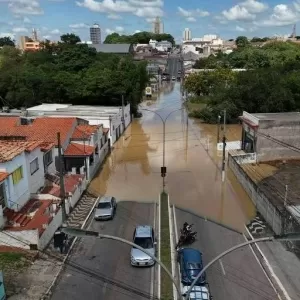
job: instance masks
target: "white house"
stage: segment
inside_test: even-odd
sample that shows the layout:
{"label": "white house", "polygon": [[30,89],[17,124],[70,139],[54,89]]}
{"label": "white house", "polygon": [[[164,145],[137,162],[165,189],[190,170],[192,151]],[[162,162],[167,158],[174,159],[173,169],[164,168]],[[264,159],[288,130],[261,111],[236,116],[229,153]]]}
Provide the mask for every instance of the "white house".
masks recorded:
{"label": "white house", "polygon": [[90,125],[99,125],[103,124],[104,127],[109,128],[109,137],[112,145],[116,142],[131,122],[130,103],[122,107],[100,106],[91,106],[64,104],[42,104],[37,106],[26,109],[26,113],[27,117],[37,117],[41,116],[54,117],[75,117],[86,120],[88,121]]}

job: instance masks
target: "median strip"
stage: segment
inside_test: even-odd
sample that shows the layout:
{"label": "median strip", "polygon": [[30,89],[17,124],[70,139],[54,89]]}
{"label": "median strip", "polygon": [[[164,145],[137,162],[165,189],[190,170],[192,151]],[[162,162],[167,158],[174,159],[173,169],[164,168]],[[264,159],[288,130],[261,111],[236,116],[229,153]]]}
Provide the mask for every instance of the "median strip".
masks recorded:
{"label": "median strip", "polygon": [[[161,233],[160,244],[160,258],[163,264],[170,270],[172,265],[171,262],[171,257],[170,236],[169,217],[169,213],[168,194],[164,192],[160,194],[160,219],[161,217],[160,226]],[[160,293],[161,299],[166,300],[173,300],[173,284],[167,274],[163,270],[161,273],[161,284]]]}

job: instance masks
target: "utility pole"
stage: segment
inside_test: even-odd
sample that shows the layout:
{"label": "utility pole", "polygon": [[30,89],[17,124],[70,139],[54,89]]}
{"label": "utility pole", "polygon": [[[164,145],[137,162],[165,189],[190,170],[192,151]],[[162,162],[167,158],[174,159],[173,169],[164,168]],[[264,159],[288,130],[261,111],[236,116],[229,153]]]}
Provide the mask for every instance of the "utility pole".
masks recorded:
{"label": "utility pole", "polygon": [[219,143],[220,139],[220,125],[221,117],[222,116],[218,115],[217,130],[217,145]]}
{"label": "utility pole", "polygon": [[122,93],[122,117],[123,129],[123,133],[125,130],[125,120],[124,105],[124,96]]}
{"label": "utility pole", "polygon": [[223,136],[223,140],[222,138],[223,145],[223,149],[222,166],[222,182],[226,181],[225,180],[225,171],[226,155],[225,151],[226,149],[226,109],[224,109],[224,119]]}
{"label": "utility pole", "polygon": [[64,172],[62,156],[62,149],[61,145],[60,132],[57,133],[58,149],[59,167],[60,186],[60,194],[62,210],[62,221],[63,225],[66,219],[66,213],[65,200],[66,192],[65,194],[64,176]]}

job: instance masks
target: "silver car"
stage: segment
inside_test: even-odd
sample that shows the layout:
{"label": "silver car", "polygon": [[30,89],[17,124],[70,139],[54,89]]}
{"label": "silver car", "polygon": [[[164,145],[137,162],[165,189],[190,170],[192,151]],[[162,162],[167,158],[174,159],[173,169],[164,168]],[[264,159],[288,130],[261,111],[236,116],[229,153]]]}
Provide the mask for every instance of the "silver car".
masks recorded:
{"label": "silver car", "polygon": [[106,220],[113,219],[115,215],[117,206],[116,198],[108,196],[103,196],[105,197],[99,197],[99,200],[97,205],[95,209],[95,213],[94,218],[96,220]]}
{"label": "silver car", "polygon": [[[135,230],[134,229],[133,239],[133,243],[134,243],[150,252],[153,256],[155,256],[156,250],[156,244],[154,232],[152,226],[146,225],[144,226],[137,226]],[[154,260],[148,255],[142,251],[134,247],[132,247],[131,252],[131,265],[134,266],[151,266],[155,264],[155,260]]]}

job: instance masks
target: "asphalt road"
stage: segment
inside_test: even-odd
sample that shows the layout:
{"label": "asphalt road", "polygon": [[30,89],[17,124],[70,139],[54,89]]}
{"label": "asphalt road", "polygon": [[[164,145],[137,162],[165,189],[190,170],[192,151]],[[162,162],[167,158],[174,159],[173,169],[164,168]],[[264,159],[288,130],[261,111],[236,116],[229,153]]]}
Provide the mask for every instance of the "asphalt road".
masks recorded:
{"label": "asphalt road", "polygon": [[[151,268],[133,268],[130,264],[130,246],[110,240],[103,240],[92,238],[81,238],[77,243],[74,248],[65,269],[62,273],[59,279],[51,299],[56,300],[66,299],[79,300],[85,299],[92,300],[101,299],[110,300],[114,299],[123,300],[128,300],[133,299],[138,300],[149,299],[153,291],[157,291],[157,286],[155,282],[156,266]],[[92,220],[88,228],[89,230],[100,231],[105,234],[115,235],[126,239],[132,241],[132,237],[135,226],[139,224],[149,224],[153,225],[155,216],[153,204],[142,204],[134,202],[119,202],[114,220],[105,222],[101,222]]]}
{"label": "asphalt road", "polygon": [[[261,267],[257,261],[250,247],[245,247],[229,254],[220,261],[211,266],[207,271],[207,280],[209,284],[211,293],[214,300],[267,300],[274,300],[278,299],[275,292],[269,282]],[[203,253],[203,260],[205,265],[216,256],[231,247],[240,243],[245,242],[245,238],[240,234],[198,217],[192,214],[176,208],[176,215],[178,231],[185,221],[194,224],[194,230],[198,231],[197,240],[191,247],[197,249]]]}
{"label": "asphalt road", "polygon": [[170,56],[168,59],[167,71],[170,75],[171,76],[175,76],[177,79],[178,73],[178,72],[181,68],[181,66],[179,62],[179,57],[177,56]]}

